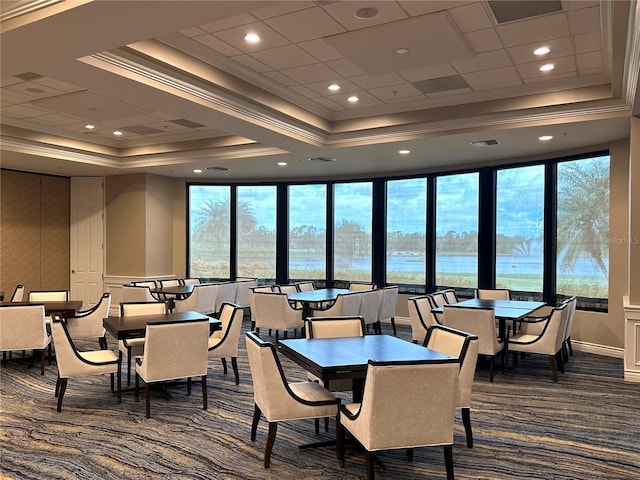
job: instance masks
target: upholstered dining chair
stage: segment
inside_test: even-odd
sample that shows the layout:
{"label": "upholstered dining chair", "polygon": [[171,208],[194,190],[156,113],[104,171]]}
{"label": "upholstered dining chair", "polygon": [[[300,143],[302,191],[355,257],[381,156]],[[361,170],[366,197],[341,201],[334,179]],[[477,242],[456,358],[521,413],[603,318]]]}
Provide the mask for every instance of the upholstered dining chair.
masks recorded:
{"label": "upholstered dining chair", "polygon": [[351,293],[342,293],[337,295],[335,301],[332,303],[328,303],[327,308],[311,309],[311,316],[356,316],[360,315],[360,307],[362,300],[362,291],[358,291]]}
{"label": "upholstered dining chair", "polygon": [[511,293],[509,289],[485,289],[475,288],[475,297],[479,299],[504,300],[511,300]]}
{"label": "upholstered dining chair", "polygon": [[29,302],[62,301],[69,301],[69,290],[38,290],[36,291],[29,291],[28,298]]}
{"label": "upholstered dining chair", "polygon": [[215,310],[215,314],[219,313],[224,303],[234,303],[236,298],[236,294],[238,286],[238,282],[232,281],[224,282],[218,283],[218,292],[216,298]]}
{"label": "upholstered dining chair", "polygon": [[227,375],[227,367],[226,358],[230,358],[235,378],[235,384],[239,386],[239,372],[237,362],[238,347],[244,313],[244,308],[238,305],[227,303],[223,303],[219,318],[222,325],[221,330],[216,330],[209,336],[208,345],[208,359],[220,358],[223,366],[223,373]]}
{"label": "upholstered dining chair", "polygon": [[131,285],[137,286],[148,287],[151,289],[155,289],[160,285],[154,280],[146,280],[144,281],[137,281],[131,282]]}
{"label": "upholstered dining chair", "polygon": [[340,400],[318,383],[306,381],[300,382],[287,382],[285,375],[273,344],[262,340],[255,332],[247,332],[246,337],[246,348],[253,382],[254,394],[254,411],[251,430],[251,442],[256,440],[258,423],[263,414],[269,425],[264,457],[264,468],[269,468],[272,450],[276,437],[278,422],[285,421],[322,418],[337,415]]}
{"label": "upholstered dining chair", "polygon": [[377,287],[374,283],[368,282],[350,282],[348,285],[348,289],[351,290],[364,291],[369,290],[373,290]]}
{"label": "upholstered dining chair", "polygon": [[147,325],[144,343],[144,351],[142,357],[136,358],[135,401],[138,402],[139,382],[141,378],[145,383],[145,412],[146,418],[150,418],[150,388],[152,383],[187,378],[187,394],[191,395],[191,377],[200,377],[202,382],[203,410],[207,410],[207,348],[209,333],[209,323],[208,319],[185,322],[181,321],[155,324],[151,323]]}
{"label": "upholstered dining chair", "polygon": [[[124,302],[120,304],[120,317],[143,315],[161,314],[167,312],[167,304],[164,302]],[[131,370],[132,358],[143,355],[145,338],[134,338],[119,341],[119,345],[120,357],[123,353],[127,353],[127,385],[130,386],[131,374]]]}
{"label": "upholstered dining chair", "polygon": [[89,309],[84,311],[80,311],[73,317],[66,318],[66,329],[73,340],[93,339],[97,339],[101,349],[106,350],[107,346],[106,331],[103,324],[104,318],[108,317],[111,303],[111,294],[108,291],[101,296],[99,301]]}
{"label": "upholstered dining chair", "polygon": [[493,308],[472,308],[455,305],[444,305],[444,324],[449,327],[465,332],[471,333],[477,335],[479,340],[478,349],[478,354],[488,358],[489,362],[489,381],[493,383],[494,377],[494,361],[496,356],[500,355],[502,359],[502,371],[506,373],[507,365],[507,343],[506,339],[499,339],[496,330],[496,322]]}
{"label": "upholstered dining chair", "polygon": [[302,309],[295,308],[289,303],[287,294],[275,292],[255,292],[253,293],[255,311],[251,313],[255,323],[255,329],[258,331],[264,328],[275,330],[275,340],[278,341],[278,331],[283,331],[284,338],[288,338],[288,331],[304,327],[302,315]]}
{"label": "upholstered dining chair", "polygon": [[199,278],[184,278],[183,280],[182,278],[182,283],[185,285],[197,285],[201,283]]}
{"label": "upholstered dining chair", "polygon": [[157,302],[159,301],[158,297],[154,296],[151,292],[151,288],[155,288],[155,282],[153,287],[146,285],[122,285],[122,295],[124,302]]}
{"label": "upholstered dining chair", "polygon": [[255,330],[255,299],[254,294],[258,292],[269,293],[273,291],[273,285],[260,285],[262,286],[251,287],[249,290],[249,299],[251,322],[251,330]]}
{"label": "upholstered dining chair", "polygon": [[463,421],[468,449],[473,447],[473,439],[470,414],[471,400],[471,394],[477,361],[479,341],[477,335],[471,334],[441,325],[433,325],[429,327],[424,343],[424,347],[453,356],[458,357],[460,365],[460,373],[458,378],[457,407],[461,409],[461,416]]}
{"label": "upholstered dining chair", "polygon": [[51,341],[51,337],[47,332],[44,305],[37,305],[21,304],[17,305],[5,304],[0,307],[0,349],[3,353],[3,358],[7,352],[11,352],[17,350],[32,350],[35,358],[36,352],[40,352],[40,365],[41,375],[44,375],[45,365],[44,363],[46,347],[50,345]]}
{"label": "upholstered dining chair", "polygon": [[509,340],[509,351],[512,351],[514,368],[518,363],[518,357],[517,353],[525,353],[546,355],[548,356],[554,382],[558,381],[557,370],[564,372],[564,364],[561,355],[561,351],[564,339],[564,335],[570,307],[568,303],[563,303],[558,306],[553,308],[551,312],[544,322],[539,334],[532,334],[522,331],[513,336]]}
{"label": "upholstered dining chair", "polygon": [[156,282],[159,288],[170,287],[178,286],[182,285],[180,279],[176,278],[171,278],[173,279],[165,279],[159,280]]}
{"label": "upholstered dining chair", "polygon": [[449,304],[454,304],[459,302],[455,289],[446,289],[441,291],[445,298],[446,303]]}
{"label": "upholstered dining chair", "polygon": [[389,320],[391,324],[394,337],[397,334],[395,322],[395,318],[399,287],[397,286],[387,286],[378,290],[380,297],[378,315],[378,325],[381,326],[382,322]]}
{"label": "upholstered dining chair", "polygon": [[345,431],[349,432],[365,448],[367,480],[374,480],[374,457],[376,453],[385,450],[406,449],[409,460],[413,460],[413,448],[431,446],[443,446],[447,479],[454,480],[452,448],[459,368],[458,362],[441,363],[429,361],[413,362],[380,362],[369,360],[361,403],[341,405],[338,419],[337,446],[340,466],[344,468],[345,450]]}
{"label": "upholstered dining chair", "polygon": [[196,304],[194,310],[205,315],[212,315],[215,313],[217,296],[219,288],[218,284],[210,284],[198,284],[194,285],[194,291],[197,290]]}
{"label": "upholstered dining chair", "polygon": [[426,296],[429,303],[430,312],[433,319],[435,323],[439,324],[443,324],[444,320],[443,313],[436,313],[431,310],[438,307],[442,307],[447,304],[445,295],[441,292],[434,292]]}
{"label": "upholstered dining chair", "polygon": [[573,355],[571,340],[571,335],[574,317],[577,305],[577,299],[574,295],[564,301],[567,305],[566,322],[563,341],[564,343],[563,348],[563,352],[566,350],[567,355],[564,356],[566,362],[570,358],[568,357]]}
{"label": "upholstered dining chair", "polygon": [[75,345],[67,328],[65,319],[61,318],[58,314],[53,314],[51,327],[56,353],[56,358],[58,373],[55,391],[55,395],[58,399],[57,404],[57,412],[61,411],[62,401],[67,388],[68,378],[94,375],[111,374],[111,390],[114,391],[114,374],[117,374],[117,401],[121,403],[120,373],[121,365],[121,359],[111,350],[102,349],[93,351],[80,351]]}
{"label": "upholstered dining chair", "polygon": [[300,292],[307,291],[312,291],[316,289],[313,281],[300,281],[295,283],[298,291]]}
{"label": "upholstered dining chair", "polygon": [[280,285],[275,285],[273,289],[278,292],[283,293],[296,293],[299,291],[296,284],[284,284]]}
{"label": "upholstered dining chair", "polygon": [[177,312],[196,311],[198,303],[198,298],[201,291],[202,286],[194,286],[192,292],[186,298],[180,299],[177,298],[173,300],[173,311]]}
{"label": "upholstered dining chair", "polygon": [[15,288],[10,300],[12,302],[22,302],[24,297],[24,286],[20,284],[18,284]]}
{"label": "upholstered dining chair", "polygon": [[423,344],[429,326],[436,323],[436,322],[431,311],[431,306],[428,295],[420,295],[418,296],[410,297],[408,300],[408,309],[410,320],[412,335],[412,339],[413,343]]}
{"label": "upholstered dining chair", "polygon": [[234,302],[229,302],[244,308],[243,309],[243,314],[245,308],[248,312],[250,307],[249,294],[250,288],[258,286],[258,279],[254,277],[236,277],[237,287]]}
{"label": "upholstered dining chair", "polygon": [[378,290],[369,290],[358,293],[361,296],[360,307],[358,315],[363,317],[364,319],[367,331],[371,325],[375,334],[382,334],[380,323],[378,321],[378,314],[381,296]]}

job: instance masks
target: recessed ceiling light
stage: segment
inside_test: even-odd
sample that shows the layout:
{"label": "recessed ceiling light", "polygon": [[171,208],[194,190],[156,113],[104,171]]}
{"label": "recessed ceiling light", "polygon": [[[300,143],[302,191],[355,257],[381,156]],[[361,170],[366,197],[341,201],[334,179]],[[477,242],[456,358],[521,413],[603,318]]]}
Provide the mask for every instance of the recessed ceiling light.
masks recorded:
{"label": "recessed ceiling light", "polygon": [[355,96],[349,96],[347,100],[351,103],[355,103],[359,101],[359,99],[358,97],[354,95]]}
{"label": "recessed ceiling light", "polygon": [[194,168],[193,173],[201,173],[204,171],[200,169],[195,169]]}
{"label": "recessed ceiling light", "polygon": [[410,153],[411,153],[411,151],[407,149],[401,149],[403,150],[399,150],[398,153],[402,155],[406,155]]}
{"label": "recessed ceiling light", "polygon": [[361,19],[367,19],[376,17],[379,13],[379,9],[372,7],[365,7],[358,9],[354,14],[355,17]]}
{"label": "recessed ceiling light", "polygon": [[256,43],[260,42],[261,39],[259,35],[255,33],[251,32],[251,33],[246,34],[244,38],[248,43]]}
{"label": "recessed ceiling light", "polygon": [[282,167],[283,166],[287,166],[287,162],[286,162],[280,161],[282,162],[277,162],[277,165]]}
{"label": "recessed ceiling light", "polygon": [[549,47],[544,46],[538,48],[533,51],[533,54],[537,56],[542,56],[548,54],[550,51]]}
{"label": "recessed ceiling light", "polygon": [[552,70],[556,67],[555,66],[554,64],[546,64],[540,67],[539,66],[539,71],[543,72],[547,72]]}
{"label": "recessed ceiling light", "polygon": [[112,132],[113,135],[118,136],[122,136],[123,134],[123,132],[119,130],[116,130]]}
{"label": "recessed ceiling light", "polygon": [[340,90],[341,87],[337,84],[332,84],[328,86],[328,89],[331,91],[336,91]]}
{"label": "recessed ceiling light", "polygon": [[553,137],[552,135],[545,135],[538,137],[539,142],[540,141],[548,141],[554,138]]}
{"label": "recessed ceiling light", "polygon": [[409,49],[405,48],[396,48],[398,49],[394,50],[394,53],[398,55],[403,55],[409,53]]}
{"label": "recessed ceiling light", "polygon": [[89,130],[95,129],[95,126],[91,124],[87,124],[83,127],[86,129],[90,129]]}

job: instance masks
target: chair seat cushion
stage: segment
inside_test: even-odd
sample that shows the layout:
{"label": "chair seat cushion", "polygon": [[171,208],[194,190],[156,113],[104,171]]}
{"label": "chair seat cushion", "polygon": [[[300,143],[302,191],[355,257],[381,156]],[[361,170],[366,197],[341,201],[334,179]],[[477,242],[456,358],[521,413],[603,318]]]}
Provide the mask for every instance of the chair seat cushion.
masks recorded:
{"label": "chair seat cushion", "polygon": [[141,356],[144,351],[144,346],[145,338],[139,339],[131,339],[124,341],[119,341],[119,350],[123,352],[123,353],[127,353],[130,348],[131,352],[131,356]]}
{"label": "chair seat cushion", "polygon": [[218,345],[222,342],[222,338],[220,337],[216,337],[210,336],[208,342],[208,348],[210,349]]}
{"label": "chair seat cushion", "polygon": [[86,360],[95,363],[100,363],[116,361],[118,360],[118,356],[114,352],[110,350],[95,350],[97,351],[77,352],[81,357]]}
{"label": "chair seat cushion", "polygon": [[[290,383],[289,385],[294,394],[303,399],[309,401],[331,401],[337,398],[321,385],[317,383],[305,381],[306,382],[300,382]],[[336,406],[334,405],[330,405],[333,409],[335,415]]]}

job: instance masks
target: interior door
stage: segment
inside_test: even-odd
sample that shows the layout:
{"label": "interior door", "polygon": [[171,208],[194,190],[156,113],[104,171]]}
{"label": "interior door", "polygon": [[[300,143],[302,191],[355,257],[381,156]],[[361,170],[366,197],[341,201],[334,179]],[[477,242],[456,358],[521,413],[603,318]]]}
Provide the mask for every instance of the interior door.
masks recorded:
{"label": "interior door", "polygon": [[72,177],[71,182],[71,190],[70,263],[71,270],[70,274],[71,298],[83,300],[84,308],[97,303],[103,292],[104,252],[104,194],[102,177]]}

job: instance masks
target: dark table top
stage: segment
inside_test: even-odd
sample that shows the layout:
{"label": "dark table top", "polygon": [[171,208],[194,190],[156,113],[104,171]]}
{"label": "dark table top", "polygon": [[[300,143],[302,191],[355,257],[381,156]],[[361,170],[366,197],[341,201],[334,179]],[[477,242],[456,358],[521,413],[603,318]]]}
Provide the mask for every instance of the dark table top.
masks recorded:
{"label": "dark table top", "polygon": [[[496,319],[517,320],[529,315],[541,307],[545,306],[545,302],[529,301],[505,300],[473,299],[458,302],[456,305],[471,308],[493,308]],[[431,310],[435,313],[443,313],[443,307],[436,307]]]}
{"label": "dark table top", "polygon": [[14,305],[44,305],[46,315],[57,313],[64,317],[74,316],[82,306],[83,302],[82,300],[70,300],[66,301],[38,301],[30,302],[26,301],[22,302],[14,302],[4,301],[0,304],[9,306]]}
{"label": "dark table top", "polygon": [[319,289],[287,294],[287,298],[292,301],[307,303],[325,302],[328,301],[335,300],[339,294],[344,294],[353,293],[354,291],[348,289],[338,288],[326,288],[324,289]]}
{"label": "dark table top", "polygon": [[151,292],[156,294],[169,295],[176,297],[181,297],[190,295],[193,291],[195,285],[179,285],[175,286],[169,286],[153,289],[151,289]]}
{"label": "dark table top", "polygon": [[222,326],[220,321],[197,312],[193,311],[185,312],[174,312],[163,314],[132,316],[121,317],[117,316],[110,316],[104,319],[103,323],[106,330],[119,340],[134,338],[141,338],[145,336],[147,323],[160,323],[167,322],[208,320],[209,320],[211,330],[220,330]]}

